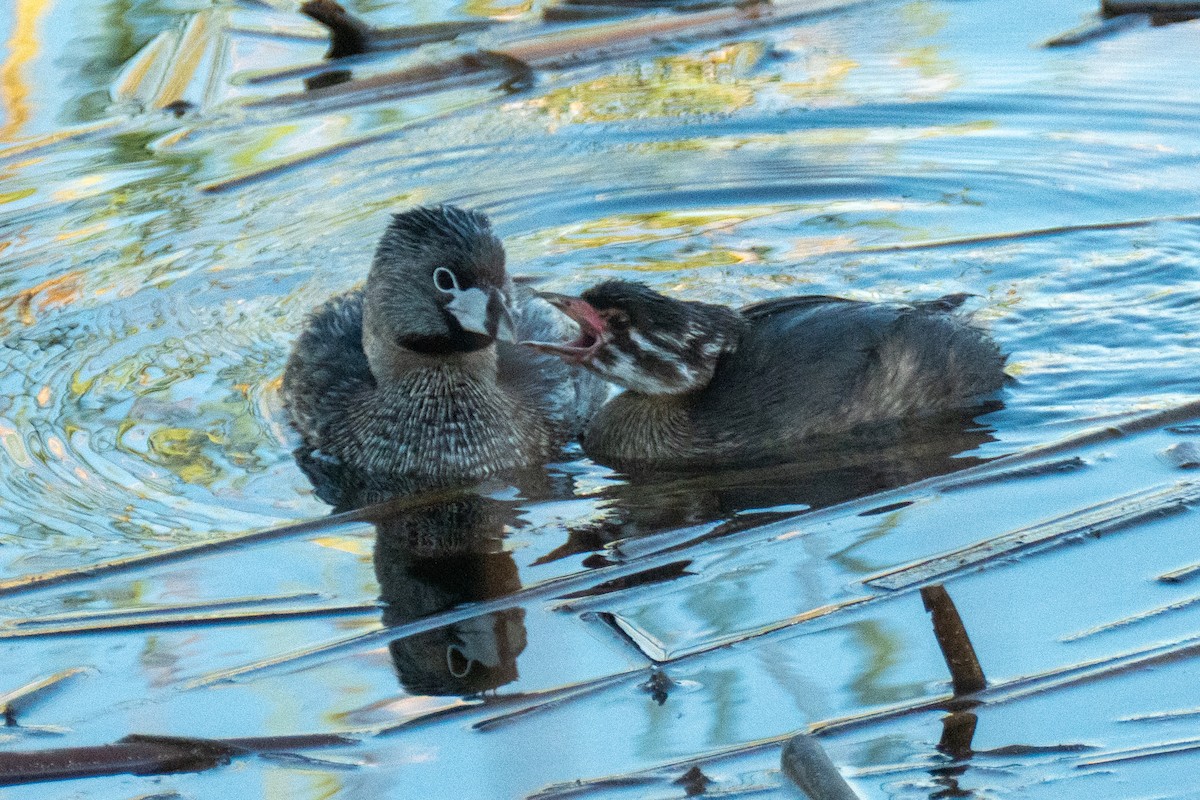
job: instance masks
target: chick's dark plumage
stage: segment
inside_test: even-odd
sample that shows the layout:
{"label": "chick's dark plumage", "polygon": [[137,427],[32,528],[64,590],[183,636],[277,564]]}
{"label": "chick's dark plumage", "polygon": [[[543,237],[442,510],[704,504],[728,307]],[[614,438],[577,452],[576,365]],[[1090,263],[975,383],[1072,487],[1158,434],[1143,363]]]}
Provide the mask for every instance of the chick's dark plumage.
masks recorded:
{"label": "chick's dark plumage", "polygon": [[585,433],[584,450],[597,461],[622,468],[696,468],[796,460],[814,438],[897,421],[975,407],[1005,384],[1004,357],[991,339],[955,311],[964,295],[910,305],[866,303],[825,296],[802,296],[766,301],[737,311],[723,306],[672,299],[639,284],[612,280],[585,291],[580,299],[549,295],[550,300],[582,325],[582,336],[567,344],[534,343],[537,348],[557,355],[627,389],[603,407]]}
{"label": "chick's dark plumage", "polygon": [[559,314],[525,287],[515,286],[505,271],[504,250],[484,215],[447,206],[417,209],[395,216],[379,245],[365,286],[332,299],[311,314],[291,353],[283,379],[283,399],[303,443],[298,453],[303,462],[379,483],[394,480],[408,487],[478,480],[503,471],[540,464],[591,415],[605,396],[603,383],[553,358],[496,339],[500,336],[572,335]]}

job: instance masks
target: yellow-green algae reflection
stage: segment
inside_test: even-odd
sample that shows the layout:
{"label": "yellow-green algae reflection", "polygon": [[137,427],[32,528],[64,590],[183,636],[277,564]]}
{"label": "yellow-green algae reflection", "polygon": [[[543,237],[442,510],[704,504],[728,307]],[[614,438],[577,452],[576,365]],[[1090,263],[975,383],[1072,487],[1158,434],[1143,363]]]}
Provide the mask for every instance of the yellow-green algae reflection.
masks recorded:
{"label": "yellow-green algae reflection", "polygon": [[671,56],[656,58],[647,65],[629,65],[616,74],[601,77],[589,82],[551,91],[532,103],[556,123],[575,122],[604,122],[631,119],[647,119],[710,113],[727,113],[750,105],[754,101],[755,91],[768,79],[750,76],[766,50],[761,42],[741,42],[695,56]]}

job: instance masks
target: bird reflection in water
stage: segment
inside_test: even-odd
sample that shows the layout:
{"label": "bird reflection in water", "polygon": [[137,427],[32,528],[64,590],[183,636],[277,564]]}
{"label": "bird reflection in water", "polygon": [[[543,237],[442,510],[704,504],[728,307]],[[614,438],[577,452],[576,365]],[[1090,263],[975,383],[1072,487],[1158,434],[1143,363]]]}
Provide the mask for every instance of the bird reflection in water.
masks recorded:
{"label": "bird reflection in water", "polygon": [[[511,594],[522,586],[515,561],[503,548],[503,533],[517,519],[514,504],[486,497],[465,495],[458,498],[371,518],[377,529],[374,563],[384,608],[383,621],[389,628],[465,604]],[[517,658],[527,645],[523,608],[508,608],[394,640],[388,645],[401,685],[410,695],[476,695],[517,680]]]}
{"label": "bird reflection in water", "polygon": [[[595,553],[614,541],[635,539],[692,525],[719,523],[704,538],[718,537],[794,515],[801,509],[824,507],[970,466],[980,459],[960,456],[991,440],[990,429],[979,425],[971,414],[951,414],[834,437],[813,444],[802,462],[756,468],[685,474],[629,474],[591,496],[590,513],[560,524],[562,543],[533,563],[533,568],[574,555],[590,555],[581,566],[602,566],[608,561]],[[511,533],[528,525],[521,513],[541,502],[579,498],[570,476],[529,470],[512,476],[503,500],[469,488],[434,494],[422,505],[389,502],[399,497],[422,495],[420,485],[355,483],[301,458],[300,462],[322,497],[336,502],[338,511],[357,509],[377,528],[374,564],[384,606],[383,624],[392,627],[471,603],[514,594],[523,586],[518,566],[503,544]],[[476,695],[518,680],[517,659],[527,646],[523,608],[508,608],[394,640],[388,645],[400,682],[412,695]],[[998,401],[973,413],[1000,409]]]}
{"label": "bird reflection in water", "polygon": [[[689,526],[718,525],[705,536],[710,539],[796,515],[801,511],[827,507],[977,465],[984,459],[968,454],[994,439],[992,429],[976,420],[981,416],[1004,408],[1000,400],[992,400],[974,409],[860,429],[854,432],[814,439],[799,461],[748,468],[731,468],[706,472],[630,472],[595,495],[607,513],[601,518],[576,524],[566,530],[567,540],[542,562],[580,553],[597,551],[617,540],[635,539]],[[601,567],[605,559],[597,558],[590,562]]]}

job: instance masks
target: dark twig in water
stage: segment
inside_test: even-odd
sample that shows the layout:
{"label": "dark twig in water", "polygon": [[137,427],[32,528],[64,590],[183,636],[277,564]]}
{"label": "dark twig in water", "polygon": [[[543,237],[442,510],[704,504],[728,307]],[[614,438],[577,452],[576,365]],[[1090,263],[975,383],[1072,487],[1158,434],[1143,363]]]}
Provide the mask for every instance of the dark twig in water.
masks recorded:
{"label": "dark twig in water", "polygon": [[1192,596],[1175,602],[1130,615],[1114,621],[1099,625],[1080,632],[1060,637],[1059,642],[1071,642],[1154,618],[1166,613],[1180,610],[1200,603],[1200,596]]}
{"label": "dark twig in water", "polygon": [[[561,597],[565,600],[607,595],[617,591],[643,586],[655,585],[671,581],[684,576],[697,574],[686,569],[692,564],[692,560],[680,560],[617,578],[578,591],[564,593]],[[559,606],[557,610],[563,610],[564,606]],[[579,606],[572,606],[573,610]]]}
{"label": "dark twig in water", "polygon": [[946,486],[944,492],[998,483],[1077,471],[1087,467],[1089,463],[1077,455],[1065,458],[1014,468],[1010,470],[996,471],[990,474],[953,482]]}
{"label": "dark twig in water", "polygon": [[325,734],[217,740],[183,737],[139,735],[134,734],[107,745],[0,753],[0,785],[7,785],[123,774],[148,775],[202,771],[227,764],[235,757],[263,752],[355,744],[356,740],[342,736]]}
{"label": "dark twig in water", "polygon": [[465,33],[487,29],[493,25],[492,20],[474,20],[443,22],[390,28],[377,28],[354,16],[333,0],[311,0],[300,5],[300,12],[328,28],[331,34],[331,46],[325,57],[332,59],[337,59],[369,52],[414,47],[424,44],[452,40]]}
{"label": "dark twig in water", "polygon": [[331,46],[325,57],[335,59],[367,52],[367,38],[371,28],[363,22],[347,12],[341,5],[331,0],[311,0],[300,5],[300,12],[328,28],[331,36]]}
{"label": "dark twig in water", "polygon": [[3,709],[4,725],[10,727],[18,725],[18,716],[63,687],[64,683],[80,675],[94,672],[91,668],[77,667],[58,672],[52,675],[37,679],[0,696],[0,709]]}
{"label": "dark twig in water", "polygon": [[8,785],[124,774],[145,775],[201,771],[229,763],[232,757],[242,753],[239,749],[219,742],[184,739],[157,739],[145,740],[131,736],[109,745],[0,753],[0,785]]}
{"label": "dark twig in water", "polygon": [[781,766],[784,774],[812,800],[860,800],[858,796],[841,775],[834,764],[816,739],[808,734],[800,733],[789,739],[782,749]]}
{"label": "dark twig in water", "polygon": [[921,594],[926,611],[931,612],[934,631],[946,663],[951,673],[955,696],[967,695],[983,690],[987,684],[983,671],[957,609],[942,584],[921,587]]}
{"label": "dark twig in water", "polygon": [[547,6],[543,11],[543,20],[548,23],[569,22],[583,22],[609,19],[627,15],[630,11],[626,5],[598,4],[581,5],[560,4]]}
{"label": "dark twig in water", "polygon": [[972,744],[978,720],[976,713],[968,711],[954,711],[942,719],[943,731],[936,749],[956,759],[963,759],[970,758],[973,753]]}
{"label": "dark twig in water", "polygon": [[1109,752],[1101,754],[1095,758],[1079,762],[1074,766],[1078,769],[1083,769],[1123,762],[1172,755],[1200,750],[1200,739],[1189,739]]}
{"label": "dark twig in water", "polygon": [[[594,693],[622,682],[642,673],[641,668],[627,672],[619,673],[573,685],[535,692],[518,698],[514,698],[514,702],[525,702],[523,706],[480,720],[472,725],[472,729],[484,731],[493,729],[521,719],[531,714],[559,707],[563,704]],[[488,708],[493,707],[496,703],[491,703]]]}
{"label": "dark twig in water", "polygon": [[353,513],[266,529],[248,532],[183,546],[164,549],[82,566],[59,569],[31,575],[25,575],[0,581],[0,596],[60,585],[150,566],[155,566],[246,544],[314,532],[342,523],[356,520],[357,516]]}

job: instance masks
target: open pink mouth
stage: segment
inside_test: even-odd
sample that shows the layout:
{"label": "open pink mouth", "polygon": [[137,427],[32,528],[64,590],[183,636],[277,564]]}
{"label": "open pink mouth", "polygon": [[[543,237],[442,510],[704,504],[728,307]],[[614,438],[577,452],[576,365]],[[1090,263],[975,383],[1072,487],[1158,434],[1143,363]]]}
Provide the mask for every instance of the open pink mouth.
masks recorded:
{"label": "open pink mouth", "polygon": [[556,307],[577,324],[580,330],[579,336],[570,342],[557,343],[526,341],[520,343],[538,350],[556,355],[571,363],[582,364],[589,360],[606,341],[606,327],[604,321],[590,304],[581,298],[549,293],[539,293],[539,296]]}

